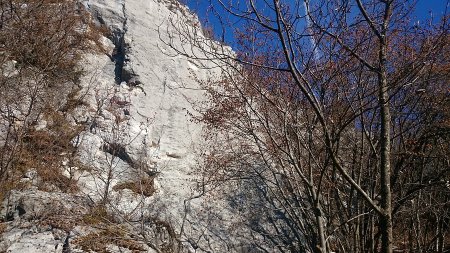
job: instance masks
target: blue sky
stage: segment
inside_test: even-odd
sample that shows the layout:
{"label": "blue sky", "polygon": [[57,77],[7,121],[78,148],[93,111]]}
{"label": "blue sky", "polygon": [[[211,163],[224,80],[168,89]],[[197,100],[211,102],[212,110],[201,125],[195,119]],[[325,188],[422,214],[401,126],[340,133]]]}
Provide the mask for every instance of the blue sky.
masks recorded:
{"label": "blue sky", "polygon": [[448,1],[444,0],[420,0],[417,2],[415,15],[420,19],[425,19],[429,17],[431,12],[436,18],[440,17],[444,14],[445,8],[448,3]]}
{"label": "blue sky", "polygon": [[[417,0],[416,8],[414,13],[415,21],[420,21],[421,24],[423,24],[432,17],[434,21],[438,20],[444,15],[447,5],[449,5],[450,0]],[[191,10],[195,11],[199,16],[200,20],[204,23],[209,23],[206,25],[213,27],[216,34],[221,34],[221,26],[219,20],[207,10],[210,10],[209,5],[210,5],[209,0],[184,0]],[[233,40],[234,42],[231,32],[225,32],[225,41],[232,44]],[[219,15],[225,18],[230,15],[223,10],[219,10]],[[240,2],[244,3],[248,0],[242,0],[238,1],[234,0],[234,2]],[[239,26],[238,22],[235,26]],[[309,0],[312,2],[315,0]],[[447,7],[450,9],[450,6]]]}

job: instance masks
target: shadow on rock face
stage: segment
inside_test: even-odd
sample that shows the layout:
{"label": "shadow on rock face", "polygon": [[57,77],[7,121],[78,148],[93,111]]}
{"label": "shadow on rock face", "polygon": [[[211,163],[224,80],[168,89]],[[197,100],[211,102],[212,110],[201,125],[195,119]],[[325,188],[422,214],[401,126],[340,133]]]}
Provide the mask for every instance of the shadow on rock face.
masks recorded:
{"label": "shadow on rock face", "polygon": [[117,157],[128,164],[133,167],[134,163],[133,159],[130,157],[125,148],[125,147],[120,144],[116,143],[107,143],[102,146],[102,150],[112,155]]}

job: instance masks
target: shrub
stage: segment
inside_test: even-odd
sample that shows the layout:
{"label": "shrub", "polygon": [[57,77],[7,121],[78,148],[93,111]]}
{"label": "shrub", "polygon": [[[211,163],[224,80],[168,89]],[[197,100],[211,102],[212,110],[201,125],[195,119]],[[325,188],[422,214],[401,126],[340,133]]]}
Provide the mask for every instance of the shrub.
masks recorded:
{"label": "shrub", "polygon": [[[20,178],[20,174],[31,168],[36,168],[43,181],[49,181],[64,191],[73,191],[75,183],[59,172],[62,160],[66,158],[60,154],[74,154],[74,149],[70,141],[83,129],[71,125],[64,116],[84,102],[77,98],[79,77],[82,73],[78,66],[82,51],[91,50],[99,52],[104,50],[100,41],[104,28],[96,27],[82,4],[75,0],[44,0],[8,1],[0,0],[0,9],[2,16],[0,24],[0,164],[0,196],[10,189],[5,185],[14,185],[14,181]],[[36,130],[36,125],[44,120],[50,122],[44,129]]]}

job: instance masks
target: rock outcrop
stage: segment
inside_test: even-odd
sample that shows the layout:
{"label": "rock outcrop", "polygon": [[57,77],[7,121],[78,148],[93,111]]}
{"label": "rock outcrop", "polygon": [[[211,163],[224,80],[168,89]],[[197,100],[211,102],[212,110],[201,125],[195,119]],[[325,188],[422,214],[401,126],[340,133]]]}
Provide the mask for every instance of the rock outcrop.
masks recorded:
{"label": "rock outcrop", "polygon": [[[177,43],[177,24],[200,28],[199,20],[187,8],[176,1],[147,0],[90,0],[83,2],[97,24],[108,31],[103,39],[105,54],[86,53],[81,64],[84,73],[80,82],[81,89],[77,95],[85,101],[67,118],[74,124],[85,128],[72,142],[77,149],[77,164],[63,163],[60,169],[65,176],[76,183],[76,192],[64,192],[50,185],[44,192],[37,185],[39,178],[24,177],[23,191],[13,190],[4,202],[0,210],[0,217],[4,222],[0,223],[0,252],[22,253],[27,252],[165,252],[193,250],[199,247],[198,243],[188,238],[184,238],[183,231],[189,229],[186,220],[202,207],[202,201],[189,202],[197,194],[195,168],[197,160],[196,147],[202,145],[201,126],[192,122],[189,114],[193,112],[191,102],[203,100],[197,81],[219,73],[213,69],[199,68],[195,61],[175,53],[165,42]],[[195,232],[201,237],[201,229]]]}

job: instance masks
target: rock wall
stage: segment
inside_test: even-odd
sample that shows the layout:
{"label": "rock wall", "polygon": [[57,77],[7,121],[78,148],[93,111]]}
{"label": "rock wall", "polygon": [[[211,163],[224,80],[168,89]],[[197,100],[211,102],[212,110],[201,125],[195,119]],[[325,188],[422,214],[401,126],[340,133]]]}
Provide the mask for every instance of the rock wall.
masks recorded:
{"label": "rock wall", "polygon": [[[40,178],[24,178],[28,186],[23,192],[13,191],[0,209],[0,216],[8,218],[0,242],[0,252],[82,252],[108,250],[112,252],[130,252],[134,250],[145,252],[168,250],[189,251],[199,247],[195,242],[184,236],[182,230],[199,236],[203,233],[200,229],[196,231],[186,224],[186,219],[201,211],[203,201],[189,202],[198,193],[195,169],[198,160],[197,147],[202,145],[201,126],[193,122],[189,114],[194,113],[191,102],[203,100],[203,93],[196,82],[221,73],[218,69],[198,67],[210,64],[196,61],[175,53],[166,43],[170,42],[182,46],[180,38],[176,38],[179,25],[188,25],[196,29],[200,28],[198,19],[187,8],[175,1],[147,0],[89,0],[82,3],[92,14],[92,19],[107,31],[103,40],[104,54],[85,53],[81,66],[84,74],[81,79],[82,90],[76,95],[86,102],[68,117],[72,124],[84,126],[85,130],[72,143],[78,150],[77,156],[78,164],[64,163],[61,168],[67,177],[77,181],[77,193],[45,192],[37,189],[34,182]],[[125,231],[120,241],[104,240],[97,236],[113,229],[105,224],[107,220]],[[96,245],[96,241],[104,245]]]}

